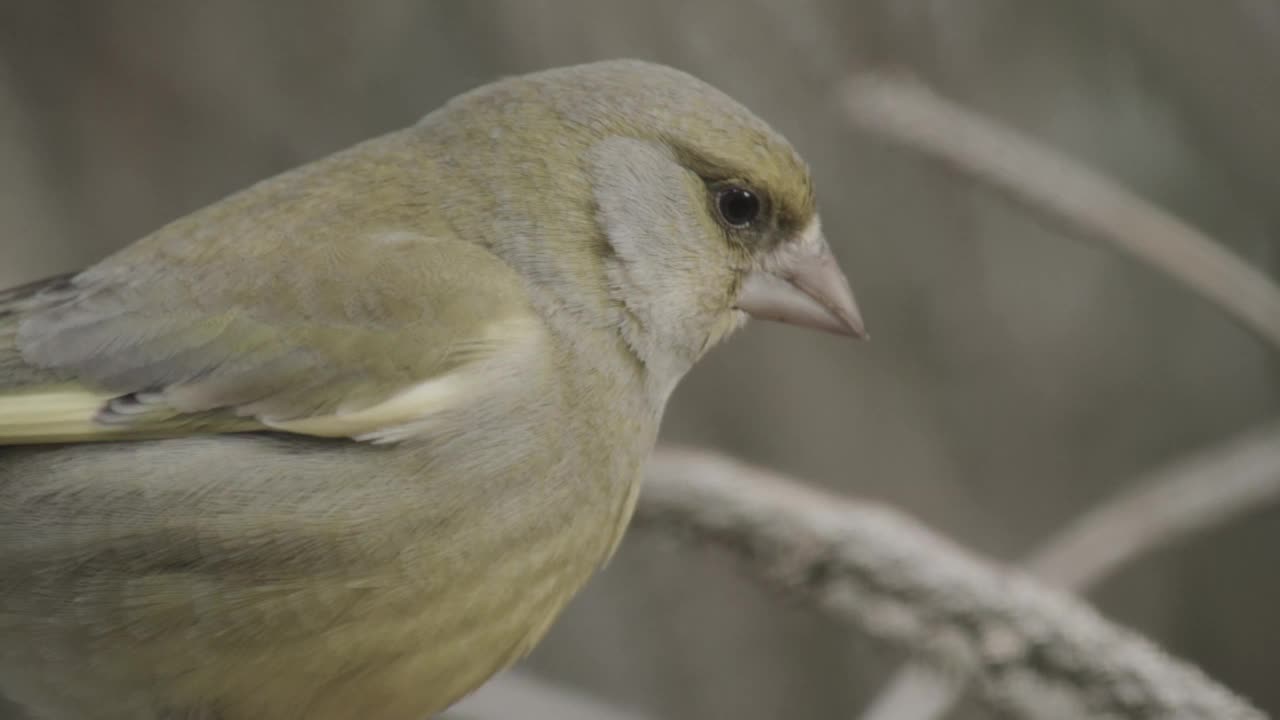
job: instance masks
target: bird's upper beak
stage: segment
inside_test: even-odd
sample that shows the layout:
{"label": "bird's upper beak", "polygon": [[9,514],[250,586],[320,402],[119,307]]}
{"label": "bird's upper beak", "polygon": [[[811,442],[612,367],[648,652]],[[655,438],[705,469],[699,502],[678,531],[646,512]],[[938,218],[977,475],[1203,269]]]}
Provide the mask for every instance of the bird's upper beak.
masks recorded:
{"label": "bird's upper beak", "polygon": [[745,277],[735,306],[755,318],[778,321],[858,338],[867,338],[867,332],[849,284],[815,222],[799,239],[777,249],[761,268],[750,271]]}

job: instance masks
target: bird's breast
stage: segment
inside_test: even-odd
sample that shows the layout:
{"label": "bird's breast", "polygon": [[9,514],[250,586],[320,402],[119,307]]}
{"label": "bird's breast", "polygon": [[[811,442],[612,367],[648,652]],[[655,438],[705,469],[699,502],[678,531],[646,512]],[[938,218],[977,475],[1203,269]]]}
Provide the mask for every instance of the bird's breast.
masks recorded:
{"label": "bird's breast", "polygon": [[[271,652],[279,673],[276,687],[262,693],[231,693],[250,702],[241,713],[223,712],[227,720],[298,717],[310,720],[338,720],[363,715],[389,720],[417,720],[440,711],[531,650],[569,602],[613,550],[629,517],[636,481],[626,476],[604,484],[594,478],[550,477],[532,482],[538,493],[524,500],[511,492],[495,497],[489,513],[475,516],[448,541],[453,550],[445,557],[438,553],[441,537],[427,534],[406,545],[397,560],[347,590],[341,619],[287,652],[275,647]],[[331,616],[335,600],[316,594]],[[292,715],[305,697],[306,713]]]}
{"label": "bird's breast", "polygon": [[[365,716],[388,720],[418,720],[440,711],[531,650],[594,570],[613,530],[607,522],[577,521],[555,531],[523,536],[494,555],[481,546],[473,550],[489,559],[465,569],[407,564],[397,568],[385,568],[345,587],[314,585],[295,594],[288,602],[297,618],[306,618],[311,632],[288,633],[278,627],[277,641],[267,648],[233,649],[181,681],[193,706],[217,696],[219,717],[228,720],[288,719],[337,720]],[[325,618],[325,628],[314,628],[316,618]]]}

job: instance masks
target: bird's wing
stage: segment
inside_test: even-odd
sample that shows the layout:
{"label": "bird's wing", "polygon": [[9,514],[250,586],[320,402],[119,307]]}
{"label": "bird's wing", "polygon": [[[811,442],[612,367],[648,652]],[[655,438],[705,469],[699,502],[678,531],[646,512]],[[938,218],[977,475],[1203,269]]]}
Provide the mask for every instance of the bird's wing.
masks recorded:
{"label": "bird's wing", "polygon": [[517,274],[498,258],[473,243],[396,232],[336,243],[290,244],[291,258],[270,254],[226,256],[203,252],[124,252],[82,273],[0,293],[0,445],[165,437],[195,433],[270,430],[326,437],[347,437],[378,442],[402,439],[429,427],[431,418],[458,406],[537,357],[546,333]]}

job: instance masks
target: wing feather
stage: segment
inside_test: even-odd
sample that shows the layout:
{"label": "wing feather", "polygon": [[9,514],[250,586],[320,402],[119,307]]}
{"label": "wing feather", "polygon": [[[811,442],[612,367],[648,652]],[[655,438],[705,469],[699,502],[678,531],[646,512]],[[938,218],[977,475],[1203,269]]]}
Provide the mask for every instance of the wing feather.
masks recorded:
{"label": "wing feather", "polygon": [[387,442],[430,430],[424,419],[457,407],[495,384],[495,374],[516,371],[530,354],[540,352],[545,330],[530,306],[518,274],[477,244],[398,234],[395,244],[365,238],[342,250],[342,262],[324,262],[335,250],[321,246],[303,250],[290,263],[232,267],[199,255],[160,255],[161,263],[128,250],[79,275],[0,293],[0,444],[72,442],[259,430]]}

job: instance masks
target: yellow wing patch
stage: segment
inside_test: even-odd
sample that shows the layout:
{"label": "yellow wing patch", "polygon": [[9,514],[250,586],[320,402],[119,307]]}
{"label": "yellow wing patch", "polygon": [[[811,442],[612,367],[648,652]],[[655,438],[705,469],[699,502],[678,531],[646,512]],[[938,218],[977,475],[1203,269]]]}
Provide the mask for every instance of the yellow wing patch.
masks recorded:
{"label": "yellow wing patch", "polygon": [[0,444],[25,444],[80,441],[92,439],[112,439],[103,435],[121,435],[122,429],[95,422],[94,418],[113,396],[69,385],[60,387],[24,389],[15,394],[0,395]]}
{"label": "yellow wing patch", "polygon": [[469,361],[450,372],[409,387],[372,406],[339,410],[333,414],[285,421],[262,418],[261,422],[270,428],[287,432],[324,437],[347,437],[374,443],[391,443],[430,433],[434,425],[433,420],[449,410],[462,407],[496,388],[519,372],[544,337],[543,325],[527,317],[519,317],[490,325],[482,337],[462,347],[454,348],[455,355],[467,357]]}
{"label": "yellow wing patch", "polygon": [[268,427],[286,432],[324,437],[349,437],[376,441],[378,431],[394,426],[406,425],[464,402],[468,389],[476,385],[465,370],[455,372],[421,383],[393,396],[385,401],[363,409],[294,420],[277,421],[265,417],[260,421]]}
{"label": "yellow wing patch", "polygon": [[455,349],[466,361],[447,372],[405,388],[374,404],[343,407],[330,414],[284,420],[261,417],[236,417],[227,410],[183,416],[165,405],[163,391],[123,413],[112,413],[110,423],[101,419],[118,396],[72,384],[22,388],[0,396],[0,445],[37,444],[151,439],[203,432],[219,433],[270,430],[321,437],[344,437],[376,443],[398,442],[432,432],[434,420],[448,410],[460,408],[511,381],[541,344],[545,332],[541,324],[525,316],[491,325],[480,339]]}

